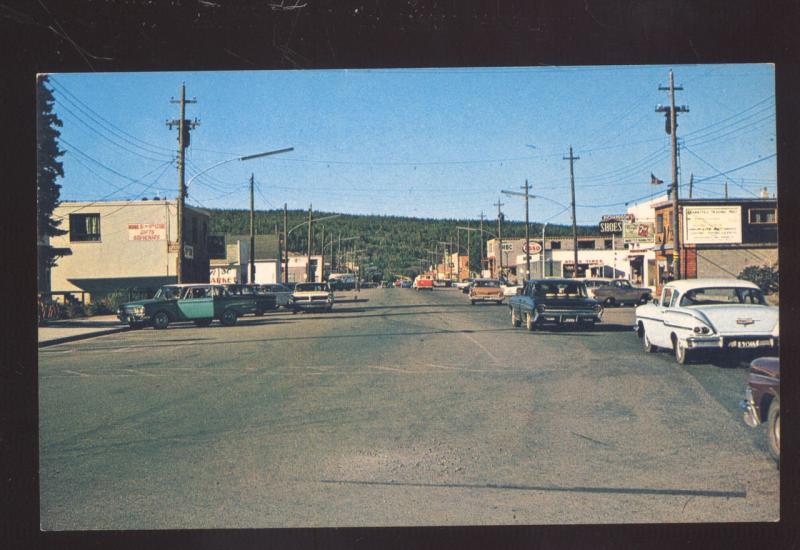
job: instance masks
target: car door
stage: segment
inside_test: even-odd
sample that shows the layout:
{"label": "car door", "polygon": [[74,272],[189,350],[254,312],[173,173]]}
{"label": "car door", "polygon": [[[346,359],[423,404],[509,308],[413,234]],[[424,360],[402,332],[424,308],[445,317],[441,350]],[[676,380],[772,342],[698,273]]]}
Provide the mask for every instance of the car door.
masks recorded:
{"label": "car door", "polygon": [[665,314],[668,312],[674,289],[667,286],[662,291],[661,299],[656,307],[656,313],[657,321],[653,323],[648,337],[653,344],[663,347],[671,347],[671,342],[669,338],[669,327],[666,327],[664,323]]}
{"label": "car door", "polygon": [[214,317],[214,304],[212,291],[210,286],[187,287],[182,298],[177,301],[177,305],[180,312],[183,317],[188,320],[203,319],[209,319]]}

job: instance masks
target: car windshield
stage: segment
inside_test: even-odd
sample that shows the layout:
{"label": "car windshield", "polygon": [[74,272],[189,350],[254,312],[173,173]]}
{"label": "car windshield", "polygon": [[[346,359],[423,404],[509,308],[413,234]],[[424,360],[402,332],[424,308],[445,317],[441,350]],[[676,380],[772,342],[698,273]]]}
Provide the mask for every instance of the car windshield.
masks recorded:
{"label": "car windshield", "polygon": [[176,299],[181,291],[179,287],[164,286],[159,289],[154,296],[154,299],[167,300]]}
{"label": "car windshield", "polygon": [[499,281],[492,280],[488,280],[486,281],[475,281],[475,286],[480,287],[498,287],[498,289],[500,285]]}
{"label": "car windshield", "polygon": [[296,285],[295,290],[299,292],[308,291],[327,291],[327,285],[324,283],[301,283]]}
{"label": "car windshield", "polygon": [[585,288],[582,283],[572,282],[544,282],[536,284],[534,292],[536,297],[551,298],[569,298],[582,297],[586,296]]}
{"label": "car windshield", "polygon": [[711,288],[701,288],[690,290],[683,294],[680,301],[680,306],[687,307],[702,305],[729,304],[753,304],[766,305],[762,291],[758,289],[738,287],[715,287]]}

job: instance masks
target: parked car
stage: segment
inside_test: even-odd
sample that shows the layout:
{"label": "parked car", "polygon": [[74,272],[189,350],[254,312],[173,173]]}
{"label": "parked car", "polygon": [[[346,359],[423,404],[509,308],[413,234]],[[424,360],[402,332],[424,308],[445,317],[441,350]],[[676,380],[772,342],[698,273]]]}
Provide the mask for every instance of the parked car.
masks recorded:
{"label": "parked car", "polygon": [[596,300],[588,297],[584,284],[577,279],[540,279],[527,281],[523,286],[521,293],[510,298],[509,305],[512,326],[518,327],[524,322],[527,329],[533,331],[547,323],[564,324],[572,324],[582,328],[591,328],[602,320],[603,308]]}
{"label": "parked car", "polygon": [[401,280],[400,287],[403,288],[412,288],[412,282],[409,280],[403,280],[402,282]]}
{"label": "parked car", "polygon": [[287,307],[291,301],[292,291],[289,287],[282,284],[261,284],[257,286],[257,292],[264,295],[273,296],[275,300],[276,307]]}
{"label": "parked car", "polygon": [[626,304],[643,304],[650,301],[652,292],[649,288],[632,286],[630,281],[622,279],[613,279],[608,284],[596,286],[593,290],[593,297],[607,307]]}
{"label": "parked car", "polygon": [[500,281],[495,279],[475,279],[469,289],[469,298],[472,305],[478,302],[482,302],[491,301],[499,305],[503,302],[504,297]]}
{"label": "parked car", "polygon": [[642,340],[645,351],[651,353],[660,348],[672,348],[678,364],[686,364],[697,349],[721,352],[748,350],[776,350],[779,344],[778,308],[767,304],[759,287],[748,281],[732,279],[707,279],[674,280],[664,286],[660,297],[647,304],[637,307],[635,329]]}
{"label": "parked car", "polygon": [[446,283],[449,281],[441,280],[438,279],[433,281],[433,286],[439,288],[450,286]]}
{"label": "parked car", "polygon": [[467,288],[473,280],[472,278],[467,278],[463,280],[453,283],[453,286],[459,289],[463,292],[464,288]]}
{"label": "parked car", "polygon": [[585,278],[583,282],[587,290],[588,297],[595,298],[595,290],[599,287],[607,285],[611,283],[614,280],[610,278]]}
{"label": "parked car", "polygon": [[434,286],[434,280],[429,276],[424,276],[420,275],[415,278],[411,286],[417,291],[422,290],[433,290]]}
{"label": "parked car", "polygon": [[508,297],[516,295],[521,291],[522,285],[520,284],[508,282],[504,284],[501,284],[501,288],[503,295]]}
{"label": "parked car", "polygon": [[258,292],[257,285],[241,284],[227,284],[223,287],[230,295],[248,297],[253,299],[253,308],[246,313],[252,313],[258,316],[263,315],[266,311],[273,310],[277,308],[275,296],[267,295]]}
{"label": "parked car", "polygon": [[382,289],[383,288],[392,288],[392,284],[390,282],[386,281],[381,281],[380,285]]}
{"label": "parked car", "polygon": [[763,423],[767,422],[767,446],[771,456],[778,462],[780,458],[780,376],[779,357],[761,357],[751,361],[744,398],[739,404],[744,411],[743,415],[745,423],[751,427],[755,427]]}
{"label": "parked car", "polygon": [[292,296],[291,307],[296,312],[302,310],[320,310],[329,311],[332,309],[334,301],[334,295],[328,284],[323,282],[308,282],[297,284]]}
{"label": "parked car", "polygon": [[221,285],[197,284],[163,285],[156,293],[152,299],[136,301],[120,305],[116,316],[124,323],[128,323],[133,328],[140,328],[144,326],[152,326],[156,329],[165,329],[171,322],[182,321],[193,321],[199,326],[208,326],[217,318],[223,325],[230,326],[235,324],[239,316],[254,311],[256,302],[252,296],[232,295]]}

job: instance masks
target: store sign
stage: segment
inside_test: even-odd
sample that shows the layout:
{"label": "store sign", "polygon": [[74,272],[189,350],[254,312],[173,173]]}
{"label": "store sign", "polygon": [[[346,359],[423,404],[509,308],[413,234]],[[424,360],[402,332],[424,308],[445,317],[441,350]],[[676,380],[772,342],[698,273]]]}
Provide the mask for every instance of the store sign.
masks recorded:
{"label": "store sign", "polygon": [[618,234],[622,233],[623,229],[623,221],[603,221],[599,223],[599,232],[602,234]]}
{"label": "store sign", "polygon": [[166,223],[134,223],[128,225],[129,240],[134,241],[161,241],[166,240]]}
{"label": "store sign", "polygon": [[235,284],[239,283],[239,269],[236,267],[215,267],[210,269],[210,277],[209,282],[212,284]]}
{"label": "store sign", "polygon": [[[604,265],[604,261],[601,259],[594,259],[580,260],[579,258],[579,265],[583,264],[588,265]],[[565,265],[570,265],[574,264],[574,259],[568,259],[561,262]]]}
{"label": "store sign", "polygon": [[684,228],[684,243],[689,244],[705,244],[714,243],[737,244],[742,243],[742,227],[741,206],[684,206],[683,210]]}
{"label": "store sign", "polygon": [[635,221],[635,216],[631,213],[625,213],[627,214],[609,215],[604,215],[601,217],[601,221],[606,222],[616,222],[614,221],[631,223]]}
{"label": "store sign", "polygon": [[655,227],[654,223],[648,223],[638,222],[636,223],[627,223],[623,224],[623,240],[627,243],[633,243],[643,245],[655,245]]}
{"label": "store sign", "polygon": [[531,242],[523,243],[522,248],[523,252],[526,252],[531,255],[539,254],[542,249],[541,243],[529,241]]}
{"label": "store sign", "polygon": [[506,252],[510,252],[513,248],[513,243],[509,242],[503,242],[502,245],[502,251]]}

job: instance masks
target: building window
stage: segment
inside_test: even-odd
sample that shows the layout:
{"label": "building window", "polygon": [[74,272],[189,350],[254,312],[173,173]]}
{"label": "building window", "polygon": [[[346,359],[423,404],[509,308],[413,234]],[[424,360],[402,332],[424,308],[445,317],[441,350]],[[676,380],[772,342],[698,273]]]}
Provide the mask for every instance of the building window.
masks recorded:
{"label": "building window", "polygon": [[656,217],[656,233],[663,233],[664,231],[664,218],[663,214],[658,214]]}
{"label": "building window", "polygon": [[752,224],[773,224],[777,222],[777,213],[776,209],[749,209],[749,222]]}
{"label": "building window", "polygon": [[604,242],[604,248],[608,250],[609,249],[613,249],[613,240],[611,239],[605,239]]}
{"label": "building window", "polygon": [[552,250],[556,250],[561,249],[561,242],[559,241],[551,241],[550,246],[550,247]]}
{"label": "building window", "polygon": [[74,242],[79,241],[100,241],[100,214],[70,214],[69,218],[70,234],[70,241]]}
{"label": "building window", "polygon": [[579,240],[578,243],[578,249],[595,249],[595,241],[593,240]]}

